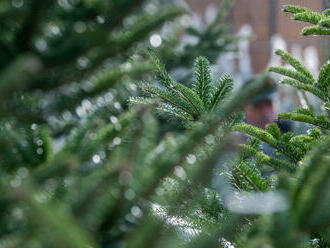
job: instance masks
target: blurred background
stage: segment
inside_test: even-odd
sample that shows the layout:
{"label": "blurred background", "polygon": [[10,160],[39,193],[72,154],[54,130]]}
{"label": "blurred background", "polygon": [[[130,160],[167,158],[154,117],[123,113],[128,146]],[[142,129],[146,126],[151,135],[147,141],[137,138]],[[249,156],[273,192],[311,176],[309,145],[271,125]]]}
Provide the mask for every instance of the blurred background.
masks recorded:
{"label": "blurred background", "polygon": [[[283,5],[290,4],[304,6],[316,11],[320,11],[329,7],[330,1],[326,0],[236,0],[233,8],[229,16],[227,21],[233,25],[233,32],[246,35],[250,34],[251,38],[247,50],[248,54],[244,54],[244,56],[249,55],[251,63],[251,71],[255,73],[259,73],[265,70],[270,64],[275,62],[273,56],[272,52],[274,48],[283,48],[287,50],[297,57],[301,58],[310,69],[315,71],[319,66],[323,62],[329,57],[329,40],[322,37],[301,37],[300,30],[307,25],[291,21],[289,16],[281,11]],[[207,23],[211,21],[217,10],[217,7],[221,0],[188,0],[186,1],[195,13],[195,22]],[[238,71],[239,61],[235,61],[235,66],[234,70]],[[315,56],[320,60],[315,60]]]}
{"label": "blurred background", "polygon": [[[329,38],[318,36],[305,37],[301,35],[301,30],[307,24],[291,21],[290,16],[282,11],[283,6],[288,4],[304,6],[316,11],[321,11],[326,8],[330,8],[330,0],[236,0],[228,16],[226,21],[232,28],[232,33],[239,36],[241,39],[238,43],[236,52],[220,54],[216,64],[213,68],[215,72],[222,72],[234,75],[236,87],[240,86],[256,74],[266,71],[270,66],[283,65],[281,59],[274,53],[276,49],[282,49],[289,52],[306,66],[315,76],[318,75],[320,66],[329,58],[330,52],[330,45]],[[191,21],[197,26],[202,26],[211,22],[216,15],[217,9],[222,0],[186,0],[186,2],[194,13]],[[291,111],[297,107],[306,104],[300,93],[291,87],[281,85],[278,89],[279,94],[275,101],[277,112]],[[320,104],[316,98],[307,93],[307,98],[317,111],[320,109]],[[282,79],[273,74],[274,80],[278,82]],[[189,43],[189,37],[186,38]]]}

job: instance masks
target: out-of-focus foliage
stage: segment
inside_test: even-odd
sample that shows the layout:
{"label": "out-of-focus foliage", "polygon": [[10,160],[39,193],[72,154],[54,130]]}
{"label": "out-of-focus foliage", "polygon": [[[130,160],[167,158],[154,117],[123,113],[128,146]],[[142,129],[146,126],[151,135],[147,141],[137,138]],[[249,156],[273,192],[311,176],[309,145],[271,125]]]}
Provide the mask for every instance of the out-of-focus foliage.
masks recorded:
{"label": "out-of-focus foliage", "polygon": [[[329,125],[329,63],[324,65],[317,80],[292,56],[282,51],[277,52],[294,70],[279,68],[270,69],[291,78],[283,81],[314,94],[324,102],[324,113],[318,116],[309,109],[298,109],[296,113],[282,114],[281,118],[307,122],[316,126],[304,135],[282,134],[274,123],[263,130],[242,123],[241,110],[248,100],[267,86],[263,77],[241,90],[232,92],[232,79],[226,76],[217,81],[211,78],[208,58],[212,63],[218,54],[212,54],[215,50],[226,51],[235,40],[221,24],[232,1],[224,1],[215,20],[204,30],[188,28],[189,32],[200,38],[196,45],[187,45],[178,54],[175,46],[156,34],[166,23],[188,13],[187,9],[161,1],[95,0],[24,1],[20,0],[3,0],[0,4],[1,29],[0,44],[0,171],[0,247],[177,247],[328,247],[330,230],[329,193],[330,176],[329,159],[330,150]],[[186,127],[182,133],[173,132],[163,135],[155,109],[181,119]],[[176,83],[160,61],[171,69],[191,66],[195,60],[193,76],[189,81],[194,83]],[[235,135],[230,131],[243,131],[254,137],[247,144],[239,146]],[[281,156],[272,158],[260,150],[261,141],[269,143]],[[163,42],[156,51],[160,60],[151,51],[151,60],[145,55],[150,42],[155,48]],[[143,98],[137,97],[136,84],[152,96]],[[151,82],[150,71],[155,71],[159,82]],[[216,188],[212,182],[216,176],[221,189]],[[128,105],[128,96],[135,94],[130,103],[140,103]],[[227,156],[238,149],[238,157]],[[303,12],[308,10],[296,7],[289,7]],[[146,80],[148,84],[132,83]]]}

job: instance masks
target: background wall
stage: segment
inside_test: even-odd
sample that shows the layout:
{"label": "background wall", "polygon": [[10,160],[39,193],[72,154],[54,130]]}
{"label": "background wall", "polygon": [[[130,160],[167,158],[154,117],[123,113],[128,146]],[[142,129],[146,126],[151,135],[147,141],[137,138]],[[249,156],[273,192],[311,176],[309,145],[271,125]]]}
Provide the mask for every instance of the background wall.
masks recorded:
{"label": "background wall", "polygon": [[[249,51],[250,51],[251,63],[252,70],[256,73],[264,71],[268,66],[272,56],[271,43],[272,37],[280,37],[285,41],[288,51],[304,59],[308,62],[308,54],[317,52],[321,64],[329,55],[324,53],[325,49],[329,44],[329,39],[322,37],[303,37],[300,35],[301,29],[307,25],[292,21],[288,15],[281,10],[283,5],[288,4],[293,4],[307,7],[317,11],[323,10],[325,5],[329,4],[329,0],[240,0],[236,0],[235,4],[228,21],[232,23],[234,33],[238,32],[246,23],[252,27],[253,36],[251,40]],[[192,10],[200,15],[203,21],[206,21],[205,13],[209,5],[217,6],[222,0],[187,0],[186,2],[190,5]]]}

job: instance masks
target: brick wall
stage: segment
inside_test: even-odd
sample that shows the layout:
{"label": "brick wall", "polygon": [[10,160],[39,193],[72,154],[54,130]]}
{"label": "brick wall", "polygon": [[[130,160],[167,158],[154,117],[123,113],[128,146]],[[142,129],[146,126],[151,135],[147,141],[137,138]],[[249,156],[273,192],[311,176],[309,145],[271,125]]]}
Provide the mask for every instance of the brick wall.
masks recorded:
{"label": "brick wall", "polygon": [[[302,37],[300,34],[301,29],[307,24],[304,24],[292,21],[288,15],[281,10],[283,5],[288,4],[294,4],[304,6],[320,12],[324,7],[324,0],[236,0],[235,4],[230,17],[230,21],[233,25],[234,31],[237,32],[243,24],[250,24],[252,27],[254,32],[254,36],[251,42],[250,50],[253,70],[257,73],[265,70],[271,55],[270,47],[270,38],[274,33],[278,33],[284,38],[290,51],[292,44],[299,44],[304,48],[311,45],[316,47],[321,55],[321,46],[330,40],[324,37]],[[222,0],[187,0],[187,3],[191,6],[192,10],[203,15],[205,12],[206,6],[211,3],[219,4]]]}

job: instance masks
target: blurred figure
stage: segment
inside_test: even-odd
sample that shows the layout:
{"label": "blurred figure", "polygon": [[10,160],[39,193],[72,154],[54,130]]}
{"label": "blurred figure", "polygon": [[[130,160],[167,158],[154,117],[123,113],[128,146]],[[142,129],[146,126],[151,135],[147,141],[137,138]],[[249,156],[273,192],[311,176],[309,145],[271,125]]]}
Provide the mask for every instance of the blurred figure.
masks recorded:
{"label": "blurred figure", "polygon": [[[276,113],[273,102],[276,94],[276,85],[274,81],[270,78],[266,77],[267,82],[268,80],[269,87],[264,91],[255,96],[250,102],[244,109],[246,114],[246,122],[253,125],[258,127],[264,129],[266,125],[272,123],[276,118]],[[254,78],[244,83],[243,88],[254,81]]]}
{"label": "blurred figure", "polygon": [[[272,123],[277,123],[282,132],[286,132],[290,131],[291,127],[291,122],[281,120],[277,120],[277,110],[275,106],[275,102],[277,97],[277,90],[276,83],[269,76],[264,79],[267,80],[269,87],[264,91],[255,96],[250,102],[244,109],[246,114],[246,122],[252,125],[256,126],[260,128],[265,129],[266,125]],[[243,88],[250,83],[254,82],[254,78],[244,83]]]}
{"label": "blurred figure", "polygon": [[252,103],[245,107],[246,119],[248,123],[258,127],[264,129],[266,125],[272,123],[276,117],[276,113],[274,109],[272,98],[271,94],[267,93],[267,95],[263,96],[263,99],[256,100],[252,102]]}
{"label": "blurred figure", "polygon": [[[244,109],[246,116],[245,122],[260,128],[265,129],[266,125],[272,123],[276,123],[280,129],[282,134],[283,133],[291,131],[292,127],[292,122],[284,120],[277,120],[277,111],[276,104],[278,94],[276,84],[273,79],[267,76],[265,78],[268,82],[269,87],[264,91],[255,96],[250,102]],[[266,154],[271,156],[276,157],[276,152],[271,146],[266,143],[262,143],[262,149]],[[254,78],[244,83],[243,88],[254,81]]]}

